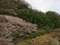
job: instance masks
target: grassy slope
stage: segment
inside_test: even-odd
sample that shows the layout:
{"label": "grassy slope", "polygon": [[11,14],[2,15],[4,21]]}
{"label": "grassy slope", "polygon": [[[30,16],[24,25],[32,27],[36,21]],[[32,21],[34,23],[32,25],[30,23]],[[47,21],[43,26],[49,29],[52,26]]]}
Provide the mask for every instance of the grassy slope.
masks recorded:
{"label": "grassy slope", "polygon": [[[60,42],[58,40],[59,34],[56,33],[60,33],[60,32],[55,32],[55,30],[51,33],[42,35],[35,38],[24,40],[17,42],[16,45],[60,45]],[[60,30],[60,29],[59,28],[59,30]],[[56,29],[56,31],[57,31],[57,30]],[[57,34],[57,35],[56,36],[56,34]]]}

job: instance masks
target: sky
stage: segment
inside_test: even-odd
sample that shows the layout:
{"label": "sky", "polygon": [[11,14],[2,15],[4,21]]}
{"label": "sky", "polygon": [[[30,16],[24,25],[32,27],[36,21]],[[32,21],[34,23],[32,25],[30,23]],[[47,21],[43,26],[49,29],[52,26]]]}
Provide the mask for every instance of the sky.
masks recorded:
{"label": "sky", "polygon": [[24,0],[29,3],[33,9],[36,9],[43,12],[50,11],[54,11],[60,14],[60,0]]}

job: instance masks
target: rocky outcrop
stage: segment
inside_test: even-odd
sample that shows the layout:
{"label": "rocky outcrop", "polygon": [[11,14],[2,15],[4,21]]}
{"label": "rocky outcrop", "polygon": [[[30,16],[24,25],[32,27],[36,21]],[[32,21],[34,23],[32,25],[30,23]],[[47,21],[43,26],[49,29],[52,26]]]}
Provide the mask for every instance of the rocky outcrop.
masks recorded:
{"label": "rocky outcrop", "polygon": [[36,24],[32,24],[28,22],[24,21],[24,20],[17,17],[10,16],[6,15],[0,15],[0,45],[14,45],[13,42],[12,38],[13,40],[13,36],[11,35],[19,34],[20,35],[24,35],[28,33],[31,33],[37,31],[37,25]]}

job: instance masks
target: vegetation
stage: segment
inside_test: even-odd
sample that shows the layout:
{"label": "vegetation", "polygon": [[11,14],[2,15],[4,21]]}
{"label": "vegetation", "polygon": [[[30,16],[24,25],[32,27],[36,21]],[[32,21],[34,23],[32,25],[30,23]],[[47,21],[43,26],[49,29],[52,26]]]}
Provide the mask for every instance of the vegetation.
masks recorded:
{"label": "vegetation", "polygon": [[[44,13],[40,11],[35,10],[28,8],[29,5],[27,3],[25,3],[25,1],[22,1],[22,0],[0,0],[0,14],[8,14],[9,15],[15,16],[24,19],[25,21],[33,23],[33,24],[37,24],[38,28],[40,30],[40,29],[43,30],[44,32],[34,32],[34,33],[31,33],[26,35],[24,35],[24,39],[32,39],[31,43],[30,41],[26,41],[29,42],[28,44],[25,44],[25,41],[22,41],[23,43],[19,45],[27,45],[30,44],[30,45],[40,45],[40,42],[39,42],[40,40],[38,39],[38,40],[35,40],[35,39],[33,40],[33,38],[36,38],[38,36],[42,35],[42,34],[49,33],[52,29],[60,28],[60,15],[57,13],[53,11],[47,11],[46,13]],[[45,42],[42,43],[41,45],[49,45],[49,43],[51,43],[50,45],[59,45],[58,44],[54,42],[55,40],[53,42],[50,41],[53,40],[53,38],[51,40],[48,41],[48,43],[45,44]],[[12,34],[13,40],[16,40],[18,38],[22,37],[17,33],[17,34]],[[34,42],[32,43],[32,41],[38,41],[38,43],[37,42]],[[57,33],[58,35],[59,33]],[[44,38],[43,39],[45,40]],[[55,41],[58,42],[58,41]],[[54,44],[51,44],[54,43]],[[60,36],[60,35],[59,35]],[[31,44],[32,43],[32,44]]]}
{"label": "vegetation", "polygon": [[23,39],[29,39],[36,38],[36,37],[44,34],[44,32],[37,32],[33,33],[25,35],[25,38]]}
{"label": "vegetation", "polygon": [[52,28],[59,28],[60,26],[60,19],[58,18],[60,18],[58,13],[51,11],[49,11],[45,13],[34,10],[30,9],[26,9],[18,11],[18,17],[23,18],[25,20],[34,24],[37,24],[39,28],[45,27],[46,26]]}
{"label": "vegetation", "polygon": [[17,15],[16,10],[12,9],[8,9],[0,8],[0,14],[12,15],[16,16]]}
{"label": "vegetation", "polygon": [[[37,24],[39,29],[41,29],[45,31],[43,33],[41,32],[32,33],[25,36],[26,39],[33,38],[37,36],[39,36],[44,33],[49,33],[52,29],[56,28],[60,28],[60,18],[59,14],[55,13],[57,12],[49,11],[45,13],[38,11],[30,9],[26,9],[16,10],[12,9],[8,10],[9,9],[0,8],[0,14],[7,14],[11,15],[16,16],[23,19],[28,22],[30,22],[34,24]],[[15,38],[21,37],[18,35],[20,34],[16,35],[15,34]],[[16,37],[17,36],[19,37]]]}
{"label": "vegetation", "polygon": [[47,34],[45,35],[44,35],[34,38],[26,40],[23,40],[15,44],[18,45],[59,45],[59,41],[58,40],[53,38],[48,34]]}
{"label": "vegetation", "polygon": [[[24,18],[23,19],[34,24],[37,24],[38,26],[38,28],[42,28],[46,26],[50,28],[59,28],[60,26],[60,17],[58,13],[51,11],[47,11],[49,12],[43,13],[43,12],[30,9],[28,7],[27,3],[24,2],[26,1],[19,0],[15,1],[17,0],[4,0],[6,1],[2,0],[0,2],[1,2],[0,7],[0,14],[8,14],[16,16],[20,18]],[[18,9],[19,9],[19,10],[18,11]]]}

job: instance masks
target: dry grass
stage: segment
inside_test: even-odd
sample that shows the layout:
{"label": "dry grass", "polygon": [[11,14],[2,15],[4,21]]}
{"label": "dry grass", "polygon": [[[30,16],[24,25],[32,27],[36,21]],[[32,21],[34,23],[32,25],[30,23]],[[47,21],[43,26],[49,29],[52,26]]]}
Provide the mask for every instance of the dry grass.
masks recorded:
{"label": "dry grass", "polygon": [[59,45],[59,41],[56,39],[54,39],[50,36],[52,35],[47,34],[42,36],[41,36],[31,39],[18,42],[16,45]]}

